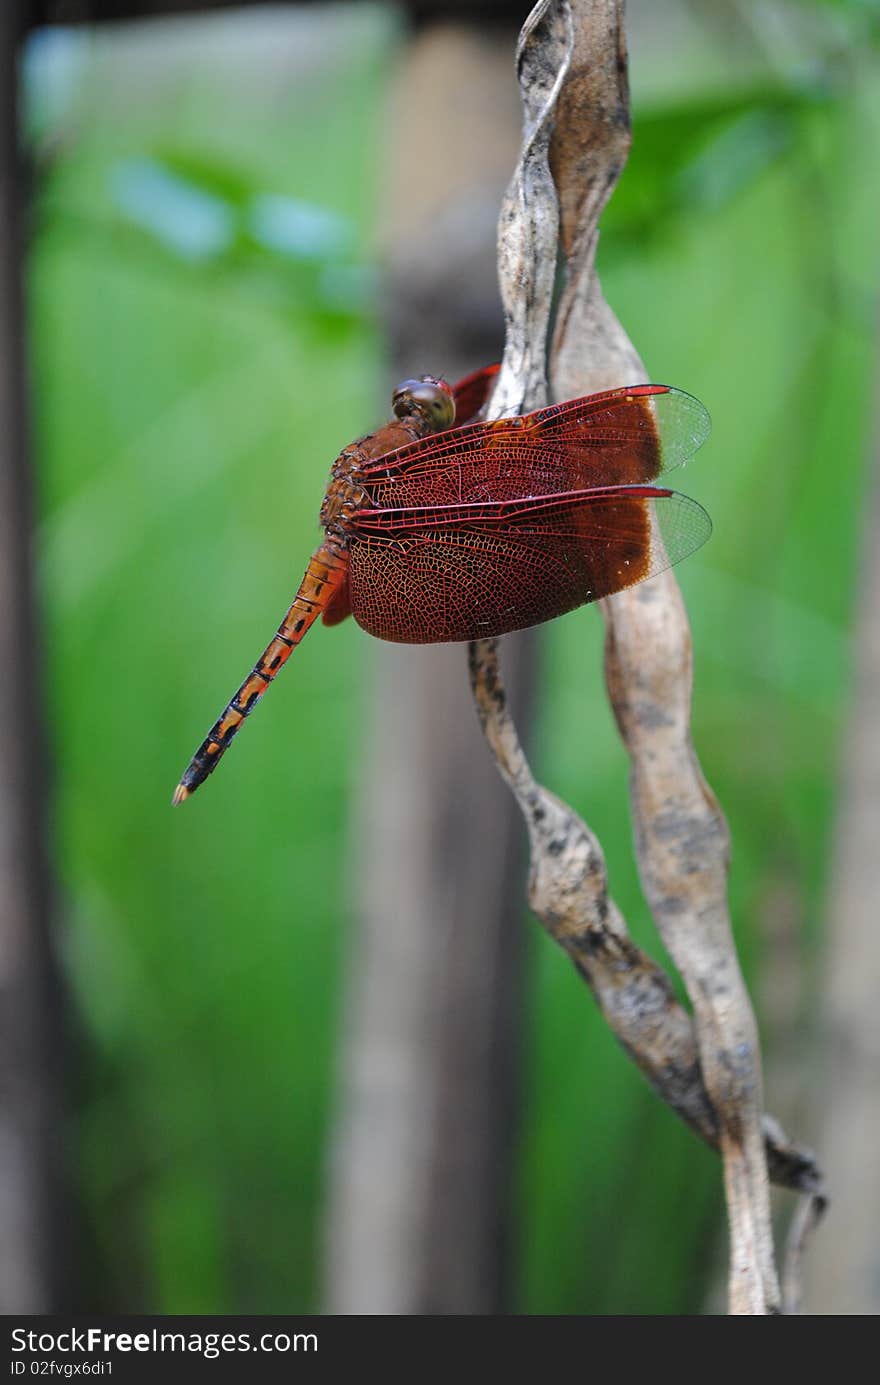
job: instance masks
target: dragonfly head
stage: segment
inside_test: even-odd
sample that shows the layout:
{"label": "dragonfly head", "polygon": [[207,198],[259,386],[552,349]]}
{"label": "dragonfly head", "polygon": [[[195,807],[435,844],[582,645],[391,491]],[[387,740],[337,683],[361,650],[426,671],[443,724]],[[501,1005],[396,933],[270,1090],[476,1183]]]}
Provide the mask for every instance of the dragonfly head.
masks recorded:
{"label": "dragonfly head", "polygon": [[442,431],[452,427],[455,420],[455,404],[452,390],[446,382],[433,376],[426,375],[415,379],[407,379],[397,386],[392,396],[392,405],[395,416],[402,419],[416,415],[424,421],[432,432]]}

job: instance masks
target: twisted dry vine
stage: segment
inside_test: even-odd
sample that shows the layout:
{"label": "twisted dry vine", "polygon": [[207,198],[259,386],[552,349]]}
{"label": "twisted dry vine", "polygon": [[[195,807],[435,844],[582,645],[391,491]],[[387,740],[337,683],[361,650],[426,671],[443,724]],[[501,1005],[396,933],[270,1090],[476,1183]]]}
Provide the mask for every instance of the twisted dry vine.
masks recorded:
{"label": "twisted dry vine", "polygon": [[[523,811],[530,842],[529,905],[587,982],[617,1038],[662,1098],[722,1156],[731,1238],[729,1302],[733,1314],[769,1314],[781,1311],[770,1218],[768,1179],[806,1194],[808,1211],[796,1218],[785,1275],[787,1308],[798,1312],[803,1239],[826,1204],[822,1176],[812,1155],[792,1144],[773,1120],[762,1115],[760,1056],[756,1025],[736,956],[727,905],[728,829],[720,808],[703,777],[690,737],[691,645],[687,618],[675,577],[669,572],[602,603],[607,628],[606,675],[609,695],[631,763],[631,794],[640,877],[658,929],[685,982],[694,1016],[679,1005],[663,970],[634,944],[611,897],[600,844],[581,818],[533,779],[507,706],[494,640],[470,646],[471,683],[481,724],[494,758]],[[630,134],[625,41],[621,0],[542,0],[522,30],[516,56],[525,113],[522,155],[502,207],[499,228],[499,279],[507,326],[505,356],[488,416],[499,417],[537,407],[546,401],[545,355],[558,244],[564,256],[565,282],[558,308],[550,365],[554,395],[563,399],[647,378],[642,363],[604,299],[594,267],[598,220],[627,156]]]}

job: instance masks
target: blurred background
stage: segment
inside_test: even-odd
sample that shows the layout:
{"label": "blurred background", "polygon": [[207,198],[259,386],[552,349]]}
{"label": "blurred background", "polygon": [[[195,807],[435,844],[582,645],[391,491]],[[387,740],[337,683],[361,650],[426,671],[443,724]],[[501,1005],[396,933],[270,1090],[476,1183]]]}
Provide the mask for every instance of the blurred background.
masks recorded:
{"label": "blurred background", "polygon": [[[390,385],[403,373],[464,373],[498,356],[502,335],[493,269],[495,216],[520,141],[513,50],[528,4],[321,4],[242,7],[62,0],[4,16],[3,313],[4,699],[0,721],[0,871],[3,979],[0,1293],[6,1311],[662,1314],[719,1311],[726,1249],[719,1162],[656,1099],[603,1026],[580,979],[523,909],[524,839],[477,734],[466,691],[465,650],[385,649],[350,623],[311,634],[210,785],[175,813],[169,797],[189,757],[276,627],[318,537],[317,514],[330,463],[343,445],[387,417]],[[629,4],[634,151],[604,220],[598,263],[606,294],[656,379],[685,387],[709,406],[715,432],[680,484],[713,514],[713,541],[679,572],[695,635],[695,746],[732,825],[732,913],[765,1044],[767,1107],[821,1152],[839,1203],[812,1250],[815,1312],[876,1312],[880,1287],[875,1147],[880,1118],[876,1000],[877,768],[876,500],[880,15],[870,0],[686,0]],[[510,682],[536,772],[599,832],[615,896],[640,944],[662,957],[639,890],[631,846],[626,763],[602,690],[602,619],[588,607],[509,645]]]}

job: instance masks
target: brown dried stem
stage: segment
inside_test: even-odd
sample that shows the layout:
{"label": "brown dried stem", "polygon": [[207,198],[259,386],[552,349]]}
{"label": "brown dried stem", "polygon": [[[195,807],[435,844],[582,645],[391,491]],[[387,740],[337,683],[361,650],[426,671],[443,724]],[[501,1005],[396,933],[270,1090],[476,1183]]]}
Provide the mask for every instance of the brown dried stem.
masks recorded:
{"label": "brown dried stem", "polygon": [[[574,812],[533,780],[505,702],[494,641],[471,645],[471,681],[484,734],[527,822],[531,853],[529,904],[584,977],[617,1037],[663,1099],[722,1155],[731,1237],[729,1304],[733,1314],[767,1314],[781,1311],[769,1209],[768,1167],[774,1181],[811,1195],[814,1221],[824,1204],[822,1177],[811,1155],[791,1145],[774,1122],[762,1118],[760,1055],[756,1024],[737,960],[727,905],[728,828],[701,771],[690,737],[691,645],[687,618],[675,577],[670,572],[602,603],[607,626],[606,677],[611,702],[631,761],[631,795],[640,876],[657,927],[686,984],[694,1018],[677,1003],[665,972],[634,945],[608,892],[604,860],[596,838]],[[524,150],[500,215],[499,272],[508,330],[503,368],[490,413],[494,418],[543,403],[544,358],[557,239],[565,257],[565,283],[559,305],[550,365],[554,397],[567,398],[648,378],[640,359],[603,298],[594,267],[598,219],[625,161],[631,136],[621,0],[543,0],[523,28],[517,55],[525,112]],[[801,1236],[790,1264],[788,1297],[796,1299]]]}
{"label": "brown dried stem", "polygon": [[[497,767],[518,801],[528,831],[530,850],[529,905],[557,943],[567,952],[588,985],[619,1042],[643,1072],[659,1096],[709,1145],[719,1149],[719,1123],[704,1082],[693,1019],[675,998],[671,984],[663,969],[630,939],[623,916],[609,894],[605,861],[597,838],[574,811],[533,778],[509,710],[498,660],[498,640],[485,640],[470,645],[471,683],[480,722]],[[819,1197],[822,1192],[822,1175],[811,1152],[792,1143],[775,1120],[765,1115],[761,1124],[771,1180],[778,1185]]]}

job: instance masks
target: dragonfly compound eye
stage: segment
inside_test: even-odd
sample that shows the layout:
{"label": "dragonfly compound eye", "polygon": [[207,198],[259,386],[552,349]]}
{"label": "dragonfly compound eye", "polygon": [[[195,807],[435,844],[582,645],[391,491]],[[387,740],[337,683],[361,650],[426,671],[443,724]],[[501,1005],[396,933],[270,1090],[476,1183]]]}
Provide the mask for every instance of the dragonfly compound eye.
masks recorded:
{"label": "dragonfly compound eye", "polygon": [[446,382],[431,376],[424,376],[417,379],[409,379],[402,382],[393,393],[392,400],[393,411],[399,419],[419,413],[436,432],[451,427],[455,420],[455,406],[453,394]]}

